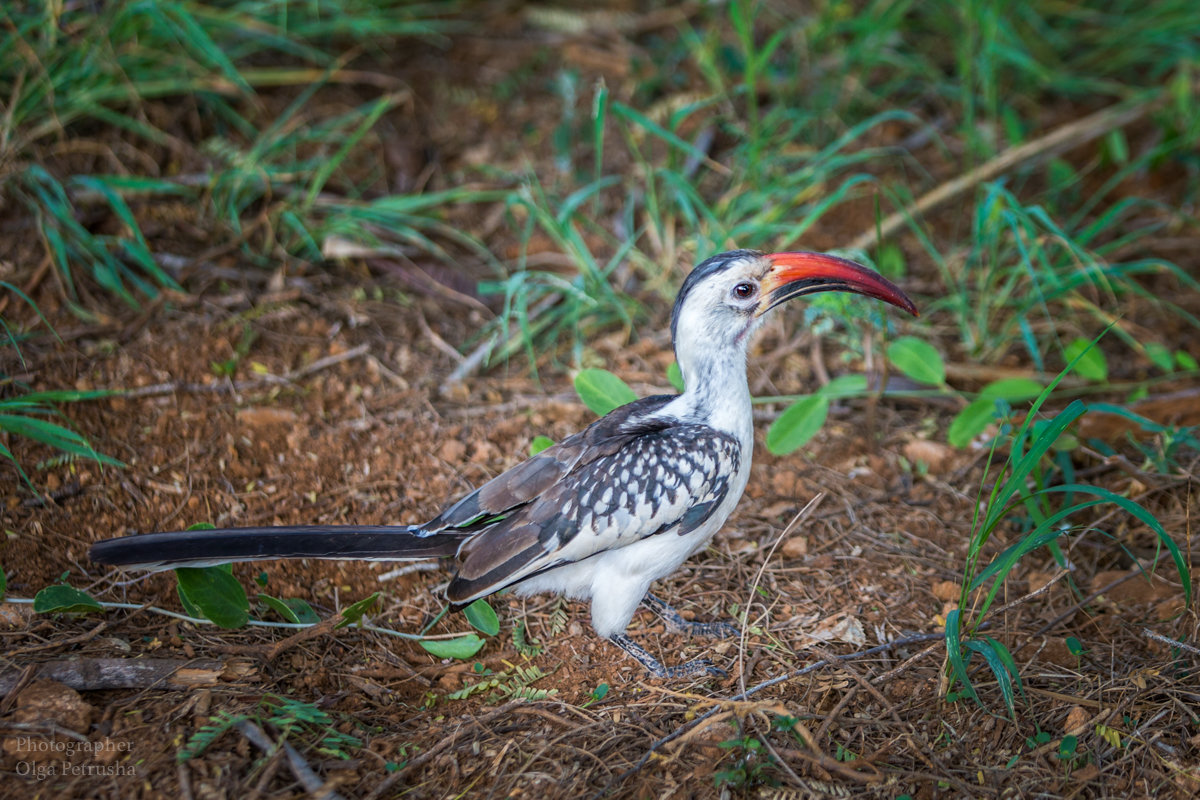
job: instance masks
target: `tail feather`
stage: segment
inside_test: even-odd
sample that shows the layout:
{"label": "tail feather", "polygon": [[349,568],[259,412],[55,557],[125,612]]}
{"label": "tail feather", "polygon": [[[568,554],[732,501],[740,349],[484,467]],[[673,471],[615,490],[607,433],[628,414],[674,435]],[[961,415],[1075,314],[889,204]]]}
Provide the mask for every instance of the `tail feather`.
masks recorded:
{"label": "tail feather", "polygon": [[467,533],[447,532],[427,533],[413,526],[332,526],[305,525],[196,530],[128,536],[96,542],[90,549],[89,556],[94,562],[138,569],[162,570],[180,567],[213,565],[230,562],[290,558],[301,558],[403,561],[454,556]]}

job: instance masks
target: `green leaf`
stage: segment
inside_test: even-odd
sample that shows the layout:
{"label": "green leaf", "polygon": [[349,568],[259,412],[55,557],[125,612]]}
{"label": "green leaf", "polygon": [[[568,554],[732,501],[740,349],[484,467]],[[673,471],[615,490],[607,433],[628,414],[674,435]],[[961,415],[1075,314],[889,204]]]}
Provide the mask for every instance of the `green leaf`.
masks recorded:
{"label": "green leaf", "polygon": [[342,620],[335,625],[335,629],[346,627],[353,624],[361,624],[363,616],[372,609],[381,594],[377,592],[343,609],[341,613]]}
{"label": "green leaf", "polygon": [[55,612],[76,614],[103,610],[103,606],[85,592],[64,584],[56,584],[45,588],[35,595],[33,609],[35,613],[46,613]]}
{"label": "green leaf", "polygon": [[243,627],[249,619],[249,601],[242,586],[232,575],[227,566],[196,568],[181,567],[175,570],[178,592],[186,607],[190,606],[190,613],[199,612],[199,616],[210,620],[219,627],[230,629]]}
{"label": "green leaf", "polygon": [[1041,393],[1043,386],[1035,380],[1027,378],[1011,378],[998,380],[985,385],[980,392],[980,397],[1002,399],[1012,402],[1016,402],[1030,399],[1036,397]]}
{"label": "green leaf", "polygon": [[6,576],[4,570],[2,566],[0,566],[0,602],[4,599],[6,593],[7,581]]}
{"label": "green leaf", "polygon": [[995,639],[984,640],[971,639],[964,642],[964,646],[971,651],[978,652],[984,659],[997,681],[997,685],[1001,692],[1002,698],[1011,717],[1015,714],[1015,704],[1013,690],[1013,677],[1008,672],[1003,660],[995,649]]}
{"label": "green leaf", "polygon": [[265,594],[259,593],[256,597],[287,622],[299,624],[314,624],[320,621],[319,617],[307,602],[299,598],[281,599]]}
{"label": "green leaf", "polygon": [[939,386],[945,384],[945,367],[942,357],[934,347],[925,341],[909,335],[895,340],[887,347],[887,356],[893,365],[908,377],[920,383]]}
{"label": "green leaf", "polygon": [[947,440],[950,445],[959,448],[967,448],[975,437],[981,434],[996,417],[996,401],[991,397],[980,397],[973,401],[954,417],[947,432]]}
{"label": "green leaf", "polygon": [[1099,383],[1106,381],[1108,375],[1106,358],[1103,352],[1088,339],[1077,338],[1064,348],[1064,358],[1069,362],[1075,361],[1074,370],[1078,375],[1086,380]]}
{"label": "green leaf", "polygon": [[709,158],[707,154],[674,133],[664,128],[633,108],[617,101],[613,101],[611,107],[617,115],[642,128],[647,132],[684,151],[691,157],[704,161]]}
{"label": "green leaf", "polygon": [[178,596],[186,614],[194,618],[205,619],[205,614],[199,607],[194,604],[179,585],[177,579],[176,590]]}
{"label": "green leaf", "polygon": [[1060,741],[1058,756],[1061,760],[1067,760],[1073,757],[1077,750],[1078,741],[1076,735],[1067,735]]}
{"label": "green leaf", "polygon": [[682,394],[685,390],[685,384],[680,367],[677,362],[672,362],[668,367],[666,373],[667,379],[676,390]]}
{"label": "green leaf", "polygon": [[868,388],[867,376],[854,374],[835,377],[818,390],[818,394],[831,398],[835,398],[864,395]]}
{"label": "green leaf", "polygon": [[469,623],[479,631],[490,636],[498,635],[500,628],[499,622],[496,612],[484,598],[480,598],[465,608],[464,613]]}
{"label": "green leaf", "polygon": [[636,393],[618,376],[606,370],[600,369],[582,369],[575,375],[574,384],[577,393],[585,405],[596,414],[602,416],[621,406],[638,399]]}
{"label": "green leaf", "polygon": [[1050,185],[1058,187],[1066,187],[1071,186],[1078,181],[1078,174],[1074,168],[1067,162],[1061,159],[1053,159],[1047,165],[1047,175]]}
{"label": "green leaf", "polygon": [[824,424],[827,417],[830,403],[829,398],[822,394],[815,394],[801,398],[784,411],[769,427],[766,438],[766,445],[771,454],[782,455],[795,451],[812,439]]}
{"label": "green leaf", "polygon": [[536,455],[545,450],[553,446],[555,442],[547,436],[539,435],[534,437],[530,445],[529,452],[531,457]]}
{"label": "green leaf", "polygon": [[985,636],[985,640],[989,643],[1020,692],[1023,699],[1027,699],[1023,689],[1023,685],[1020,678],[1019,669],[1011,653],[1004,644],[990,636]]}
{"label": "green leaf", "polygon": [[461,660],[471,658],[483,648],[485,641],[476,634],[472,633],[454,639],[446,640],[422,640],[418,643],[435,657]]}
{"label": "green leaf", "polygon": [[1065,640],[1066,647],[1071,654],[1077,657],[1083,654],[1084,650],[1083,646],[1079,639],[1073,636],[1068,636]]}
{"label": "green leaf", "polygon": [[1146,355],[1154,365],[1164,372],[1171,372],[1174,365],[1174,359],[1170,350],[1163,345],[1157,342],[1151,342],[1144,345]]}
{"label": "green leaf", "polygon": [[1181,370],[1188,371],[1194,371],[1200,368],[1200,364],[1198,364],[1196,359],[1187,352],[1182,350],[1177,350],[1174,355],[1175,362]]}
{"label": "green leaf", "polygon": [[967,673],[966,664],[963,654],[964,643],[961,638],[960,626],[961,618],[961,609],[956,608],[946,613],[945,634],[945,641],[947,654],[950,665],[952,681],[950,685],[953,686],[955,681],[962,685],[964,693],[968,693],[978,701],[977,695]]}

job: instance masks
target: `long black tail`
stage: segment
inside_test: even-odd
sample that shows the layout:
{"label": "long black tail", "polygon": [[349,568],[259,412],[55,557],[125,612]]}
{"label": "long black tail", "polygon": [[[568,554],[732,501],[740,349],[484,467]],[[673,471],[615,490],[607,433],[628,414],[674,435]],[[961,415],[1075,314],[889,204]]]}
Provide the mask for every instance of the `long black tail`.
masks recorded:
{"label": "long black tail", "polygon": [[425,533],[420,528],[405,526],[326,526],[312,525],[195,530],[137,535],[99,541],[90,548],[91,561],[137,569],[161,570],[184,566],[207,566],[230,562],[288,558],[346,559],[359,560],[414,560],[454,556],[467,534],[454,532]]}

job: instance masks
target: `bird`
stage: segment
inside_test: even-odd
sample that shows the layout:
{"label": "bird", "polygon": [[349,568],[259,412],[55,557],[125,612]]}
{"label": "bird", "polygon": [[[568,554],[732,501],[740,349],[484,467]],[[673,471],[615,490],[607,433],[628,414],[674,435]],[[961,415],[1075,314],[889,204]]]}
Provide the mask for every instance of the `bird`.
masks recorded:
{"label": "bird", "polygon": [[687,622],[648,590],[654,582],[675,572],[685,560],[706,546],[736,507],[749,481],[754,434],[746,358],[750,340],[771,310],[796,297],[839,290],[878,299],[917,316],[915,303],[892,282],[860,264],[832,254],[802,251],[767,253],[741,249],[710,256],[687,274],[674,302],[670,323],[673,346],[685,389],[679,394],[648,396],[619,407],[578,432],[483,483],[424,524],[254,527],[139,534],[96,542],[88,555],[96,563],[154,570],[281,558],[350,559],[397,561],[437,558],[454,559],[456,572],[446,588],[446,599],[458,609],[510,586],[518,596],[549,593],[589,602],[592,629],[640,663],[653,676],[665,678],[723,674],[705,658],[666,667],[626,633],[642,602],[673,626],[709,636],[733,626]]}

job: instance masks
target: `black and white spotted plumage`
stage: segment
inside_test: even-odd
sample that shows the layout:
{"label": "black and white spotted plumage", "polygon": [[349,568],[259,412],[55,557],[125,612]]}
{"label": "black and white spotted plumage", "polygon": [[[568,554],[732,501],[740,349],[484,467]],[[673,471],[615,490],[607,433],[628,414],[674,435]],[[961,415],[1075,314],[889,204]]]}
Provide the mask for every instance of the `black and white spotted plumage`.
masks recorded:
{"label": "black and white spotted plumage", "polygon": [[[733,477],[740,473],[742,444],[730,435],[699,424],[680,421],[660,413],[674,397],[650,397],[627,405],[539,456],[564,467],[557,480],[524,505],[506,510],[505,518],[494,523],[461,547],[459,572],[448,588],[449,599],[464,604],[527,578],[653,537],[685,538],[704,526],[728,498]],[[500,512],[494,507],[485,513]]]}
{"label": "black and white spotted plumage", "polygon": [[753,445],[753,426],[745,363],[748,341],[767,311],[791,297],[828,289],[848,290],[879,297],[914,312],[911,302],[895,287],[862,267],[835,257],[809,253],[764,254],[743,250],[716,255],[696,267],[684,282],[673,309],[671,328],[676,355],[687,389],[680,395],[648,397],[617,409],[571,437],[495,477],[422,526],[311,526],[210,530],[128,537],[96,543],[90,552],[93,561],[157,569],[279,557],[403,560],[436,557],[455,558],[458,569],[446,592],[452,603],[464,604],[510,586],[519,594],[550,592],[590,601],[593,628],[659,675],[684,675],[709,669],[704,661],[666,669],[624,633],[633,615],[654,581],[670,574],[711,539],[733,511],[747,484]]}

